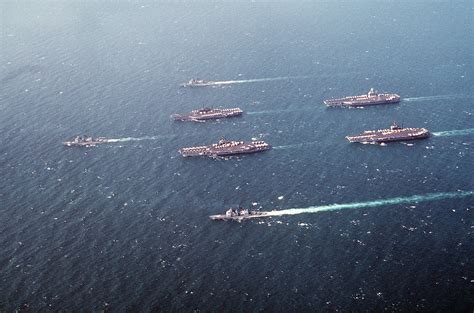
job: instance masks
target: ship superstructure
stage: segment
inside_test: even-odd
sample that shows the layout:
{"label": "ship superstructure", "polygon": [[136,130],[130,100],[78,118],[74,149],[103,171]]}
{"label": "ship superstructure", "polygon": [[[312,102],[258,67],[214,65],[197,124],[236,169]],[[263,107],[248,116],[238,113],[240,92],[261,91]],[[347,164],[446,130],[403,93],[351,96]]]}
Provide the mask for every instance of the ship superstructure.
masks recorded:
{"label": "ship superstructure", "polygon": [[69,141],[67,141],[63,142],[64,145],[70,147],[76,146],[81,147],[91,147],[96,145],[99,144],[107,143],[109,141],[104,137],[99,137],[95,138],[87,136],[76,136],[76,137]]}
{"label": "ship superstructure", "polygon": [[222,139],[217,143],[205,146],[199,146],[183,148],[179,149],[179,153],[184,157],[197,156],[208,156],[213,157],[255,153],[265,151],[270,149],[272,147],[267,143],[260,140],[255,140],[247,142],[241,141],[231,141],[224,139]]}
{"label": "ship superstructure", "polygon": [[182,121],[197,121],[199,122],[212,119],[217,119],[241,116],[244,111],[239,108],[220,109],[208,108],[203,108],[198,110],[194,110],[187,114],[174,114],[170,117],[175,120]]}
{"label": "ship superstructure", "polygon": [[182,84],[181,83],[181,87],[202,87],[215,85],[215,82],[211,81],[207,81],[198,79],[192,79],[187,82]]}
{"label": "ship superstructure", "polygon": [[364,95],[344,97],[345,98],[323,100],[327,106],[340,106],[357,107],[373,105],[397,103],[400,102],[400,96],[397,94],[383,93],[379,93],[372,88],[371,88],[369,92]]}
{"label": "ship superstructure", "polygon": [[399,126],[394,122],[389,129],[372,130],[366,131],[359,135],[350,136],[346,136],[346,139],[351,142],[370,143],[378,143],[394,141],[402,141],[420,139],[426,138],[430,135],[429,131],[425,128],[404,128]]}
{"label": "ship superstructure", "polygon": [[258,217],[263,217],[267,215],[267,212],[251,211],[247,209],[243,208],[235,209],[237,208],[231,208],[227,210],[225,214],[212,215],[208,217],[212,220],[222,220],[226,221],[228,220],[232,220],[240,222],[245,219],[257,218]]}

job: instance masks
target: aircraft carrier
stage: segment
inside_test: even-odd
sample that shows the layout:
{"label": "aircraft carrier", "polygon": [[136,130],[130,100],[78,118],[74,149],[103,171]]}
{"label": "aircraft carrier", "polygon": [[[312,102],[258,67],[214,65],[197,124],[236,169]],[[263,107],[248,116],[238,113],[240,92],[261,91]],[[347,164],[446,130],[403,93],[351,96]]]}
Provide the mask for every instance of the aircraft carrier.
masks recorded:
{"label": "aircraft carrier", "polygon": [[218,109],[210,108],[203,108],[198,110],[194,110],[187,114],[182,115],[180,114],[174,114],[170,117],[178,121],[192,121],[201,122],[206,120],[226,118],[232,117],[241,116],[243,112],[240,108]]}
{"label": "aircraft carrier", "polygon": [[379,93],[372,88],[371,88],[369,92],[365,95],[344,97],[344,98],[324,100],[324,104],[330,107],[340,106],[355,107],[367,106],[372,105],[387,104],[400,103],[400,96],[396,94],[385,94]]}
{"label": "aircraft carrier", "polygon": [[404,128],[399,126],[394,122],[389,129],[374,130],[366,131],[359,135],[351,136],[346,136],[346,139],[351,142],[368,143],[380,143],[394,141],[402,141],[420,139],[426,138],[430,135],[429,131],[425,128]]}
{"label": "aircraft carrier", "polygon": [[107,143],[109,141],[104,137],[99,137],[95,138],[86,136],[76,136],[76,137],[69,141],[67,141],[63,142],[64,145],[70,147],[76,146],[79,147],[91,147],[95,146],[99,144]]}
{"label": "aircraft carrier", "polygon": [[192,79],[187,82],[182,84],[181,83],[181,87],[200,87],[211,86],[215,85],[215,82],[196,79]]}
{"label": "aircraft carrier", "polygon": [[178,150],[180,154],[184,157],[199,156],[207,156],[214,157],[235,155],[242,154],[247,154],[260,152],[268,150],[272,147],[264,141],[256,140],[248,142],[240,141],[229,141],[222,138],[218,143],[206,146],[201,146],[182,148]]}
{"label": "aircraft carrier", "polygon": [[226,221],[231,220],[241,222],[242,220],[267,216],[267,212],[251,211],[247,209],[241,208],[237,209],[233,208],[231,208],[227,210],[225,214],[213,215],[212,215],[208,217],[212,220],[222,220]]}

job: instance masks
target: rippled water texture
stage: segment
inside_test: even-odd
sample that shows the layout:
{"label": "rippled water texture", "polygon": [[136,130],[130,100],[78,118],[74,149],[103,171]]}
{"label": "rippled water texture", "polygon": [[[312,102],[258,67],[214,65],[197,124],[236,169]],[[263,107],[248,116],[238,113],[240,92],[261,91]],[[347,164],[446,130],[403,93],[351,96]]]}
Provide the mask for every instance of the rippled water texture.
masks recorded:
{"label": "rippled water texture", "polygon": [[[0,1],[0,311],[216,311],[320,312],[325,311],[405,311],[470,312],[473,306],[472,236],[474,200],[473,37],[472,3],[362,1],[346,2],[237,3],[126,1]],[[262,153],[225,159],[181,158],[178,148],[215,143],[223,136],[235,140],[263,139],[275,148]],[[394,121],[406,127],[427,127],[434,135],[425,140],[381,145],[349,144],[344,136],[387,127]],[[357,109],[325,108],[323,99],[366,93],[371,87],[383,92],[399,93],[403,100],[399,104]],[[245,112],[242,117],[205,123],[173,122],[169,115],[203,107],[241,107]],[[275,216],[238,223],[212,221],[207,217],[238,205],[271,212]],[[108,143],[87,148],[67,148],[60,143],[79,134],[111,139]],[[215,81],[219,84],[204,88],[179,88],[191,78]]]}

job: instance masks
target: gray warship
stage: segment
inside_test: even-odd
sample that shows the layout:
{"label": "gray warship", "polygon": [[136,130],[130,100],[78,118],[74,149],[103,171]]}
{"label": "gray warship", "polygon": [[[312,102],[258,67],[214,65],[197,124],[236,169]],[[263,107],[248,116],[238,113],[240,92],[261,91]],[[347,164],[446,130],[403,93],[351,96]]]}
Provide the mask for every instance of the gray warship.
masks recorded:
{"label": "gray warship", "polygon": [[236,208],[231,208],[227,210],[225,214],[212,215],[208,217],[212,220],[221,220],[226,221],[231,220],[241,222],[242,220],[260,217],[263,217],[267,215],[267,212],[251,211],[247,209],[243,208],[235,209]]}
{"label": "gray warship", "polygon": [[235,155],[242,154],[248,154],[260,152],[265,151],[271,149],[271,146],[267,143],[263,141],[259,140],[253,140],[249,142],[239,141],[230,141],[223,138],[217,143],[206,146],[199,146],[182,148],[178,150],[180,154],[184,157],[199,156],[207,156],[214,157]]}
{"label": "gray warship", "polygon": [[349,107],[359,107],[373,105],[386,104],[390,104],[399,103],[401,98],[398,94],[389,94],[379,93],[372,88],[371,88],[369,92],[364,95],[344,97],[344,98],[324,100],[324,104],[330,107],[344,106]]}
{"label": "gray warship", "polygon": [[399,126],[394,122],[389,129],[372,130],[366,131],[359,135],[350,136],[346,136],[346,138],[349,142],[370,143],[381,143],[393,141],[403,141],[410,140],[421,139],[429,137],[430,133],[426,128],[404,128]]}
{"label": "gray warship", "polygon": [[91,147],[95,146],[99,144],[107,143],[108,141],[109,140],[104,137],[99,137],[95,138],[87,136],[76,136],[76,137],[69,141],[67,141],[63,142],[63,145],[70,147],[76,146],[79,147]]}
{"label": "gray warship", "polygon": [[198,79],[192,79],[187,82],[182,84],[181,83],[181,87],[202,87],[215,85],[215,82],[211,81],[207,81]]}
{"label": "gray warship", "polygon": [[232,117],[241,116],[244,111],[239,108],[219,109],[209,108],[203,108],[198,110],[194,110],[187,114],[174,114],[170,117],[178,121],[192,121],[201,122],[207,120],[226,118]]}

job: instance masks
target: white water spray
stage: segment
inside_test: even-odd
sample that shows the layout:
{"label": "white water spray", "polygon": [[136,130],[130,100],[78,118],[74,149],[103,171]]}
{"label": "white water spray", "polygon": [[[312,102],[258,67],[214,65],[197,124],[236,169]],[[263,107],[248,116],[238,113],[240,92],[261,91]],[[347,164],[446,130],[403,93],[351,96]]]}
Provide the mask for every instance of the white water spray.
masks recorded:
{"label": "white water spray", "polygon": [[302,107],[300,108],[289,109],[273,110],[254,111],[250,111],[246,113],[249,115],[253,115],[268,114],[287,113],[303,111],[311,111],[315,109],[313,108]]}
{"label": "white water spray", "polygon": [[315,141],[313,142],[305,142],[296,144],[284,145],[278,146],[274,146],[273,149],[279,150],[292,149],[297,148],[301,148],[307,145],[312,145],[317,143],[319,143]]}
{"label": "white water spray", "polygon": [[135,141],[152,140],[156,140],[164,137],[162,136],[146,136],[144,137],[127,137],[121,138],[107,139],[107,142],[111,143],[126,142]]}
{"label": "white water spray", "polygon": [[253,111],[247,112],[248,115],[252,115],[267,114],[284,113],[293,112],[298,110],[300,109],[296,109],[290,110],[291,109],[287,109],[285,110],[273,110],[257,111]]}
{"label": "white water spray", "polygon": [[294,144],[292,145],[276,146],[272,147],[273,149],[278,150],[282,150],[296,148],[301,148],[303,144]]}
{"label": "white water spray", "polygon": [[430,101],[441,100],[448,100],[466,98],[470,98],[474,97],[471,95],[454,94],[450,95],[440,95],[432,96],[418,97],[404,98],[401,100],[408,102]]}
{"label": "white water spray", "polygon": [[405,197],[400,197],[362,202],[357,202],[342,204],[335,204],[319,206],[313,206],[305,208],[295,208],[283,210],[265,212],[265,216],[275,216],[292,215],[312,213],[349,209],[354,209],[376,207],[391,205],[415,203],[451,199],[455,199],[469,197],[474,195],[474,191],[459,191],[455,192],[432,193],[421,195],[417,195]]}
{"label": "white water spray", "polygon": [[448,136],[457,136],[474,134],[474,128],[469,128],[471,129],[454,130],[448,131],[432,132],[433,136],[443,137]]}
{"label": "white water spray", "polygon": [[214,85],[227,85],[236,84],[253,83],[257,82],[276,81],[283,80],[300,79],[304,79],[312,77],[310,76],[287,76],[285,77],[264,78],[257,79],[239,80],[219,81],[215,81],[211,84]]}

